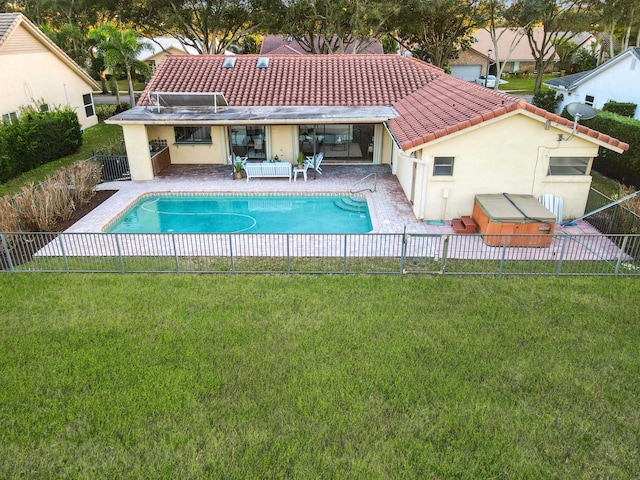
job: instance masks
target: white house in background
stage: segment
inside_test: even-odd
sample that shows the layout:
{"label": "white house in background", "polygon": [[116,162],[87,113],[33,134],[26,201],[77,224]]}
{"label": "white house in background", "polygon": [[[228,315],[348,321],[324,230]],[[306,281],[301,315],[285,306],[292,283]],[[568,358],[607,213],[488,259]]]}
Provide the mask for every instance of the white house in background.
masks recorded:
{"label": "white house in background", "polygon": [[173,37],[158,36],[151,39],[142,39],[152,48],[141,51],[137,57],[137,59],[147,64],[153,73],[167,54],[186,54],[197,55],[198,51],[194,48],[190,46],[183,45],[180,41]]}
{"label": "white house in background", "polygon": [[10,122],[19,116],[20,107],[32,105],[44,110],[58,106],[68,105],[76,112],[82,129],[98,124],[98,118],[95,112],[92,93],[100,89],[98,84],[62,50],[21,13],[0,13],[0,118]]}
{"label": "white house in background", "polygon": [[[607,62],[592,70],[545,81],[545,85],[563,95],[563,99],[559,103],[557,112],[561,112],[567,104],[577,102],[585,103],[597,109],[601,109],[607,101],[626,102],[640,104],[640,47],[631,47]],[[640,109],[636,108],[634,118],[640,119]]]}

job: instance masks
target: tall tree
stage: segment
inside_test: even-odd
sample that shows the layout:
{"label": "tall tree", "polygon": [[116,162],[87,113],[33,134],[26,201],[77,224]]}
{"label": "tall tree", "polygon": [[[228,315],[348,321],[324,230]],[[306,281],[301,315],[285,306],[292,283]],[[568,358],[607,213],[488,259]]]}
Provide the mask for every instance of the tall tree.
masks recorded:
{"label": "tall tree", "polygon": [[262,17],[268,14],[270,4],[277,0],[151,0],[145,1],[137,0],[129,11],[129,17],[146,36],[169,35],[177,39],[184,45],[191,46],[202,54],[222,54],[229,47],[238,43],[243,36],[256,30],[262,22]]}
{"label": "tall tree", "polygon": [[[525,30],[530,49],[535,60],[537,73],[535,84],[535,90],[540,89],[545,70],[555,61],[554,50],[554,43],[570,40],[580,32],[590,29],[594,21],[597,17],[594,5],[590,0],[516,0],[510,9],[511,18]],[[541,28],[541,32],[536,30],[537,25]]]}
{"label": "tall tree", "polygon": [[273,28],[283,33],[295,36],[306,52],[314,54],[345,53],[350,46],[352,53],[358,53],[375,41],[380,39],[389,27],[388,22],[401,9],[397,3],[386,0],[291,0],[286,3],[283,15]]}
{"label": "tall tree", "polygon": [[114,72],[121,68],[124,70],[128,84],[128,89],[130,104],[133,108],[135,104],[135,100],[132,77],[132,73],[138,71],[148,73],[148,66],[136,58],[143,51],[151,48],[148,43],[140,41],[137,33],[133,30],[125,30],[119,29],[113,24],[105,24],[89,32],[89,37],[96,42],[96,47],[100,53],[104,56],[104,64]]}
{"label": "tall tree", "polygon": [[402,6],[402,11],[398,19],[399,28],[397,32],[397,40],[417,57],[430,62],[439,67],[444,68],[450,59],[456,58],[458,50],[468,47],[472,40],[473,31],[478,27],[477,14],[478,0],[409,0]]}
{"label": "tall tree", "polygon": [[[526,33],[524,28],[517,26],[510,20],[509,7],[506,0],[481,0],[477,10],[477,22],[489,33],[493,46],[493,50],[496,61],[496,78],[500,79],[503,72],[504,66],[510,58],[513,52]],[[510,33],[512,34],[510,43],[503,49],[500,47],[505,43],[499,41],[504,37]],[[499,82],[495,82],[494,89],[499,89]]]}

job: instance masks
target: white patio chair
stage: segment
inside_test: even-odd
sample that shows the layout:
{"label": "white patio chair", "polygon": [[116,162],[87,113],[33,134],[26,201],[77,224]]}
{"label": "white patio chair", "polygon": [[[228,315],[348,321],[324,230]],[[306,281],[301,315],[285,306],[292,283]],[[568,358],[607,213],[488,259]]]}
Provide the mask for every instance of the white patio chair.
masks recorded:
{"label": "white patio chair", "polygon": [[241,156],[233,154],[229,156],[229,160],[232,167],[232,175],[236,174],[235,173],[235,163],[239,161],[242,162],[243,168],[243,170],[248,160],[248,156]]}
{"label": "white patio chair", "polygon": [[305,165],[309,166],[308,167],[316,170],[316,172],[322,174],[322,170],[320,166],[324,156],[323,152],[318,152],[315,157],[315,161],[313,156],[307,156],[305,160]]}

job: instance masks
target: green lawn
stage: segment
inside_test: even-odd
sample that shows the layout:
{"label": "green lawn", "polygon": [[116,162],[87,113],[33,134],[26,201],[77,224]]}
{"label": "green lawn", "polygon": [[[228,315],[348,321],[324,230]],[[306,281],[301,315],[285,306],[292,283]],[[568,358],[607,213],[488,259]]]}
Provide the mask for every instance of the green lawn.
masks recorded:
{"label": "green lawn", "polygon": [[36,184],[53,175],[55,171],[61,168],[72,164],[77,161],[90,158],[98,147],[116,142],[123,138],[122,127],[118,125],[113,125],[99,124],[89,128],[83,133],[83,143],[80,149],[74,154],[41,166],[3,184],[0,184],[0,197],[5,195],[17,193],[25,186],[34,183]]}
{"label": "green lawn", "polygon": [[640,474],[640,302],[640,282],[633,279],[604,278],[376,276],[106,275],[0,274],[0,478],[260,478],[638,478]]}
{"label": "green lawn", "polygon": [[[500,85],[500,90],[510,92],[521,94],[534,94],[535,79],[535,75],[525,77],[520,77],[508,76],[505,80],[509,83]],[[543,76],[543,82],[547,80],[552,78],[556,78],[558,76]],[[542,89],[548,89],[543,84]]]}

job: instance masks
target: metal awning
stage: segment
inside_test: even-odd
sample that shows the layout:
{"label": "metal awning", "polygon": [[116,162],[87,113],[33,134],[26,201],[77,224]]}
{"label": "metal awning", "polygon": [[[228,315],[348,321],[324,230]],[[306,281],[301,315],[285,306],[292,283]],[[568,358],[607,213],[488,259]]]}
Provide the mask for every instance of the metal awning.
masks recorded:
{"label": "metal awning", "polygon": [[245,107],[229,106],[225,107],[183,106],[163,107],[159,109],[155,107],[135,107],[110,118],[105,123],[120,124],[135,124],[176,125],[180,124],[217,125],[242,124],[252,123],[273,124],[337,123],[381,123],[397,116],[398,112],[390,105],[380,106],[249,106]]}

